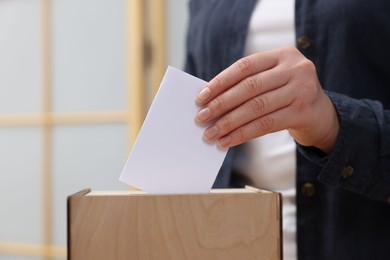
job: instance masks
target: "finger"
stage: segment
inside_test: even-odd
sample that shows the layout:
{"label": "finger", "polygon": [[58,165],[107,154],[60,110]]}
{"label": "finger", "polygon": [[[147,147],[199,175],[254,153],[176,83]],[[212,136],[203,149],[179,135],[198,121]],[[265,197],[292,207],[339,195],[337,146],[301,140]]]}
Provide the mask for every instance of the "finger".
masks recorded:
{"label": "finger", "polygon": [[277,67],[248,77],[226,91],[209,102],[206,107],[203,108],[197,113],[196,118],[198,122],[206,124],[234,109],[253,98],[260,95],[285,85],[288,80],[288,74],[282,70],[281,66],[277,66]]}
{"label": "finger", "polygon": [[294,124],[294,117],[293,117],[289,107],[287,107],[269,114],[250,122],[247,124],[235,130],[227,135],[223,137],[218,140],[218,145],[224,148],[231,147],[243,143],[247,141],[264,135],[282,130],[287,129]]}
{"label": "finger", "polygon": [[211,80],[205,88],[199,93],[197,97],[197,101],[201,104],[205,104],[232,86],[236,84],[245,78],[257,73],[270,69],[275,66],[276,66],[278,59],[277,51],[271,51],[267,52],[257,53],[250,56],[245,57],[239,60],[234,63]]}
{"label": "finger", "polygon": [[204,135],[205,139],[210,140],[208,141],[216,140],[225,135],[250,122],[265,115],[281,109],[290,105],[293,101],[292,89],[288,86],[285,86],[256,97],[248,101],[239,107],[235,109],[216,121],[212,126],[205,130]]}

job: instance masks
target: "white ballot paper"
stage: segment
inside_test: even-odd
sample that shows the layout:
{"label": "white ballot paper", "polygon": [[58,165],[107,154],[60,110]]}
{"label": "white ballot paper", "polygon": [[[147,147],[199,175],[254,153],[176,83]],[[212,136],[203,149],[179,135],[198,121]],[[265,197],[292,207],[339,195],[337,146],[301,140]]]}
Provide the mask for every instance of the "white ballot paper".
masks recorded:
{"label": "white ballot paper", "polygon": [[161,194],[209,193],[228,150],[219,148],[215,143],[208,143],[201,138],[206,127],[196,123],[195,118],[196,113],[200,108],[195,100],[199,91],[205,87],[207,82],[190,75],[173,67],[168,67],[157,94],[153,102],[120,177],[120,181],[149,193]]}

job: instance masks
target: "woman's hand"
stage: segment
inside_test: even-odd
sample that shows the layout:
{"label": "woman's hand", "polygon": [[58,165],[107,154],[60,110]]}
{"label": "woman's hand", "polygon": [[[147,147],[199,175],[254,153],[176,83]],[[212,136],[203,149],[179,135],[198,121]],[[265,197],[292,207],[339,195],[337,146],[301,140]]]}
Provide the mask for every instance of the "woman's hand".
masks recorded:
{"label": "woman's hand", "polygon": [[196,118],[199,123],[206,124],[213,122],[204,132],[204,138],[209,141],[217,141],[221,147],[230,147],[269,133],[287,129],[297,142],[305,146],[314,146],[328,153],[332,150],[339,131],[339,123],[335,109],[331,101],[322,88],[318,80],[314,64],[306,58],[294,47],[286,47],[272,51],[259,53],[240,59],[210,81],[208,85],[198,94],[197,101],[204,106],[197,114]]}

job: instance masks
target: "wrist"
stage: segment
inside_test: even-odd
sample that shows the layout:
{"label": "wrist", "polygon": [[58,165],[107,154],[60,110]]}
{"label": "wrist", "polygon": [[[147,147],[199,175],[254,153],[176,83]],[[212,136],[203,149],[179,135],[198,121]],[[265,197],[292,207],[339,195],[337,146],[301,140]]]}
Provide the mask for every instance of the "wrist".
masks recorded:
{"label": "wrist", "polygon": [[326,94],[326,103],[327,103],[326,107],[327,107],[326,111],[328,111],[328,115],[327,116],[328,120],[325,120],[325,122],[329,122],[324,126],[325,131],[323,135],[319,140],[319,142],[315,145],[314,146],[320,149],[327,154],[331,153],[336,143],[337,138],[339,133],[340,124],[338,115],[334,106],[332,102],[328,96]]}

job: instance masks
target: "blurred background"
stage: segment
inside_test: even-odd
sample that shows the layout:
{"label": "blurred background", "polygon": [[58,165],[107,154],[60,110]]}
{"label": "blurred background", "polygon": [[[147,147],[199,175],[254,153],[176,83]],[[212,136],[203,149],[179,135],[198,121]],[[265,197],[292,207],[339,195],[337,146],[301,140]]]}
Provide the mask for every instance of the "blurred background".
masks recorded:
{"label": "blurred background", "polygon": [[66,259],[66,198],[70,195],[85,188],[96,190],[121,190],[129,187],[117,181],[150,104],[168,64],[183,69],[186,27],[188,16],[186,0],[0,0],[0,207],[0,260],[53,260]]}

